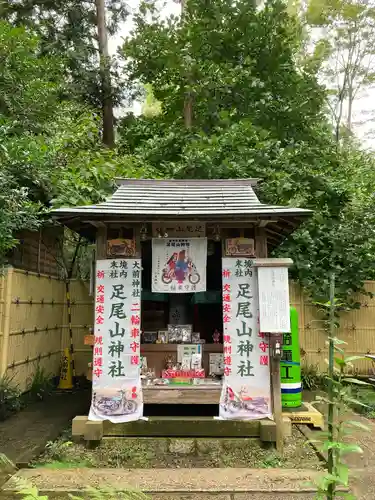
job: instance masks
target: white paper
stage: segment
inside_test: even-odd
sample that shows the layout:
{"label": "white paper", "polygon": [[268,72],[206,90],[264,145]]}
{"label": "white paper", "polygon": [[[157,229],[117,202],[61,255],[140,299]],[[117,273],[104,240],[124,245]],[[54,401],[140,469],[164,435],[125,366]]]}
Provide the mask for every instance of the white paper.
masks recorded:
{"label": "white paper", "polygon": [[270,333],[279,333],[290,332],[290,314],[289,293],[288,270],[286,267],[265,267],[263,268],[258,268],[259,291],[260,331]]}
{"label": "white paper", "polygon": [[202,345],[200,344],[178,344],[177,347],[177,361],[178,363],[182,363],[184,357],[187,357],[191,359],[194,354],[198,354],[202,355]]}
{"label": "white paper", "polygon": [[140,374],[140,335],[141,301],[140,297],[141,287],[141,259],[135,259],[97,260],[96,271],[95,302],[95,339],[93,357],[93,376],[92,401],[88,420],[109,420],[113,422],[125,422],[140,419],[143,414],[143,401]]}
{"label": "white paper", "polygon": [[154,238],[152,241],[152,291],[163,293],[186,293],[206,291],[207,244],[207,238],[191,238],[187,239],[177,238],[173,239],[169,238]]}
{"label": "white paper", "polygon": [[270,375],[269,368],[269,345],[266,337],[259,333],[258,314],[258,298],[257,275],[251,259],[241,258],[223,258],[222,263],[224,347],[224,381],[221,395],[219,413],[220,417],[227,419],[238,419],[249,420],[269,417],[271,413]]}

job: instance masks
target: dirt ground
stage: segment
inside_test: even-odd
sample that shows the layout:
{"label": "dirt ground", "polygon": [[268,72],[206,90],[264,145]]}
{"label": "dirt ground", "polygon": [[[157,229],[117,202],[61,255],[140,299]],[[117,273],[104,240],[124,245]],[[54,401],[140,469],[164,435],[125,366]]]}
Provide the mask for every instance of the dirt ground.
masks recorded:
{"label": "dirt ground", "polygon": [[284,458],[280,458],[272,447],[264,446],[256,439],[250,439],[198,438],[194,439],[160,438],[106,438],[96,449],[87,450],[84,444],[71,443],[68,436],[61,438],[48,448],[33,464],[37,467],[58,468],[80,467],[121,468],[164,468],[229,467],[268,468],[272,467],[289,468],[323,469],[323,465],[304,437],[297,429],[293,429],[293,435],[286,444]]}
{"label": "dirt ground", "polygon": [[62,432],[70,423],[71,419],[78,415],[86,414],[89,408],[90,394],[88,390],[81,390],[76,392],[58,392],[54,393],[45,400],[40,402],[32,403],[15,415],[0,423],[0,451],[16,464],[22,466],[26,466],[30,461],[43,452],[48,441],[54,441],[60,436]]}

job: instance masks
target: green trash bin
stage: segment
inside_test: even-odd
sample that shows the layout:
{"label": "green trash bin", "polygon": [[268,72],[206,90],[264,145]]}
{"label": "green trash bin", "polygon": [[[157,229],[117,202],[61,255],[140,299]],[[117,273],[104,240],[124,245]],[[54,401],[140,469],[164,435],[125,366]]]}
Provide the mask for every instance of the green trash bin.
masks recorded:
{"label": "green trash bin", "polygon": [[302,403],[302,390],[301,377],[300,354],[298,324],[298,314],[295,308],[291,307],[290,310],[291,333],[283,333],[283,341],[282,356],[280,365],[281,383],[281,392],[282,406],[284,407],[293,408],[300,407]]}

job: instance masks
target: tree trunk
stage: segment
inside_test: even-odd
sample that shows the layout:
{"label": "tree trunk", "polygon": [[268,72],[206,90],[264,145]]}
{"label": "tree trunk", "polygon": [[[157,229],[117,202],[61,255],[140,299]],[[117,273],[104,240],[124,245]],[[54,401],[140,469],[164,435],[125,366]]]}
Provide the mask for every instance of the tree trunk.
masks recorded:
{"label": "tree trunk", "polygon": [[347,124],[347,128],[351,135],[352,129],[352,115],[353,109],[352,111],[354,98],[353,95],[353,87],[351,83],[348,88],[348,109]]}
{"label": "tree trunk", "polygon": [[114,146],[114,123],[111,82],[110,71],[110,60],[108,50],[108,44],[105,11],[105,0],[96,0],[97,21],[100,64],[100,71],[102,87],[101,89],[102,101],[102,108],[103,124],[102,139],[104,144],[110,148]]}
{"label": "tree trunk", "polygon": [[[183,112],[184,116],[184,123],[186,128],[189,129],[192,127],[192,116],[193,112],[192,97],[189,91],[185,93],[184,104],[184,108]],[[181,0],[181,17],[183,20],[185,11],[186,8],[187,0]],[[190,82],[190,75],[187,76],[187,81]]]}

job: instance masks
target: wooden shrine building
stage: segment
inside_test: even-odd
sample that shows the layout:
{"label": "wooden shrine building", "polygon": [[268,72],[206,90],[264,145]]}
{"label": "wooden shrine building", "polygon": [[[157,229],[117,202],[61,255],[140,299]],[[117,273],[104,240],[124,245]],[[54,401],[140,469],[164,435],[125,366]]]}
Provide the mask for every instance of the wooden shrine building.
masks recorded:
{"label": "wooden shrine building", "polygon": [[[241,352],[247,344],[247,351],[232,371],[230,360],[235,354],[229,344],[231,331],[240,332],[240,323],[230,323],[230,311],[244,309],[244,302],[240,304],[235,295],[229,296],[229,275],[252,276],[246,267],[289,267],[291,259],[270,259],[271,252],[312,213],[308,210],[262,204],[256,195],[257,179],[217,180],[149,180],[119,179],[114,195],[98,205],[64,208],[53,211],[56,220],[92,241],[96,241],[96,260],[97,296],[93,317],[96,321],[94,339],[99,339],[107,320],[99,315],[103,308],[100,302],[108,299],[97,295],[102,287],[99,280],[107,271],[117,281],[113,288],[122,286],[121,277],[131,280],[123,296],[132,295],[131,306],[139,310],[139,325],[135,329],[137,316],[130,312],[117,317],[129,322],[129,346],[134,346],[134,353],[122,346],[121,356],[128,354],[131,371],[133,362],[138,365],[142,377],[143,403],[218,404],[224,377],[233,373],[253,375],[254,362],[250,360],[257,348],[250,341],[238,340],[237,349]],[[97,367],[94,354],[102,352],[101,346],[94,347],[93,379],[106,371],[105,366],[114,366],[109,371],[126,377],[126,370],[121,371],[120,354],[113,356],[108,362],[97,357]],[[127,276],[127,259],[141,260],[141,273],[133,271],[132,279]],[[268,370],[268,352],[264,349],[258,357]],[[112,396],[109,392],[101,400],[103,409]],[[244,330],[254,333],[256,327],[247,325],[242,321]],[[233,264],[233,271],[224,269],[224,262]],[[114,305],[109,303],[108,316],[113,315]],[[127,399],[135,398],[135,385]],[[246,317],[252,322],[256,313],[250,313]],[[238,290],[245,290],[245,283],[240,282]],[[132,401],[126,405],[131,414]],[[136,333],[139,329],[139,352]],[[257,344],[269,345],[261,339]],[[113,323],[108,330],[114,334]]]}

